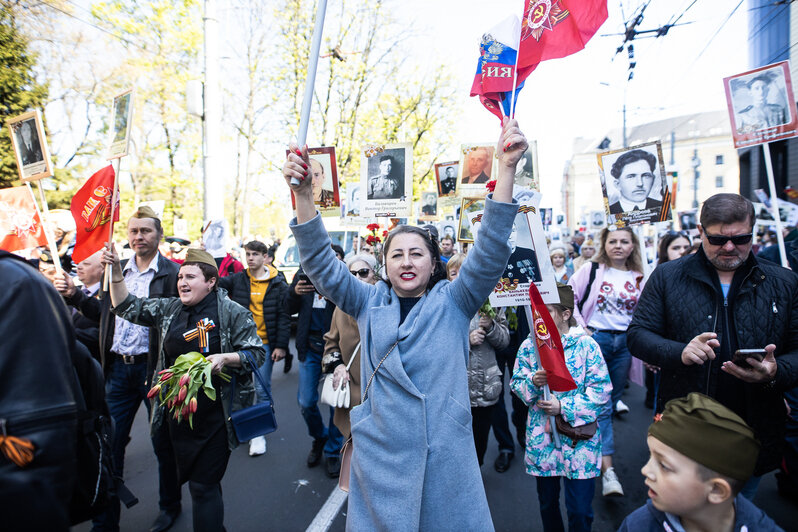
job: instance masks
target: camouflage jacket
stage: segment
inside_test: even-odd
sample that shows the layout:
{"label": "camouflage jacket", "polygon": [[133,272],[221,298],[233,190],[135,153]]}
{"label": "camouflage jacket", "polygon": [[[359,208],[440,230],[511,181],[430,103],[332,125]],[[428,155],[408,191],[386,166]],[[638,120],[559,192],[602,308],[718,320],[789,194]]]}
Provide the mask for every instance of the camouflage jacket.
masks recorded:
{"label": "camouflage jacket", "polygon": [[[251,313],[246,309],[229,299],[225,290],[220,288],[217,293],[221,349],[223,353],[238,352],[241,359],[241,368],[226,367],[226,371],[236,376],[236,393],[232,400],[232,410],[236,411],[254,404],[255,394],[250,367],[242,350],[248,350],[259,367],[265,361],[265,352]],[[165,368],[164,340],[172,321],[181,310],[182,304],[179,298],[139,298],[130,294],[123,302],[112,310],[117,316],[136,324],[153,327],[158,330],[158,358],[156,366],[156,372]],[[231,450],[239,445],[230,420],[230,405],[231,383],[222,382],[219,398],[222,402],[228,437],[228,445]],[[157,397],[153,402],[151,422],[151,432],[155,431],[165,419],[165,406],[156,404]]]}

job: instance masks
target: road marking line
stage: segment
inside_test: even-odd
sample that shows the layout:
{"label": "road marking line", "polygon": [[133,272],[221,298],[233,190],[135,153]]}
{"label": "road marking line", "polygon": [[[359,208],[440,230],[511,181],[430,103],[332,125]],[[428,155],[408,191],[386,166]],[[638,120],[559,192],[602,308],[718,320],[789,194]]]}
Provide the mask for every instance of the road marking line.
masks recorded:
{"label": "road marking line", "polygon": [[348,494],[340,489],[336,486],[325,503],[306,530],[306,532],[327,532],[335,519],[344,503],[347,499]]}

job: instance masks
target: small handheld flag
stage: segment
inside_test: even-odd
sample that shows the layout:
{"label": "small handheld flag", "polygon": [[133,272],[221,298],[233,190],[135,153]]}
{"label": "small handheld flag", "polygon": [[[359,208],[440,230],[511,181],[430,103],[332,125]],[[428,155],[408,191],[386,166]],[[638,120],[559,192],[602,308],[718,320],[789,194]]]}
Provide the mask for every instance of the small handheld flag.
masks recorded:
{"label": "small handheld flag", "polygon": [[534,339],[535,346],[539,354],[540,364],[546,371],[547,382],[551,390],[561,392],[572,390],[577,387],[565,363],[564,351],[558,330],[549,313],[535,284],[531,282],[529,289],[533,321],[530,326]]}
{"label": "small handheld flag", "polygon": [[[119,221],[119,208],[113,209],[111,201],[114,191],[115,174],[112,166],[109,165],[92,175],[74,195],[71,203],[70,210],[76,225],[76,241],[72,256],[74,262],[79,263],[101,249],[108,239],[106,229],[114,222]],[[112,211],[114,211],[112,222]]]}

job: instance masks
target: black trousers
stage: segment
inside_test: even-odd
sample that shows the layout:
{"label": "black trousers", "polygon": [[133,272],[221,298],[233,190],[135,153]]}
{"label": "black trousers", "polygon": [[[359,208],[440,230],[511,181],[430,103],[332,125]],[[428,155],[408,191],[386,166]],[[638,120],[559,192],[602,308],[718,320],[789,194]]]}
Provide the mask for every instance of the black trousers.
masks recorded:
{"label": "black trousers", "polygon": [[472,429],[478,461],[480,466],[483,464],[483,459],[487,448],[488,438],[491,426],[493,410],[495,410],[496,404],[485,407],[471,407],[472,421]]}

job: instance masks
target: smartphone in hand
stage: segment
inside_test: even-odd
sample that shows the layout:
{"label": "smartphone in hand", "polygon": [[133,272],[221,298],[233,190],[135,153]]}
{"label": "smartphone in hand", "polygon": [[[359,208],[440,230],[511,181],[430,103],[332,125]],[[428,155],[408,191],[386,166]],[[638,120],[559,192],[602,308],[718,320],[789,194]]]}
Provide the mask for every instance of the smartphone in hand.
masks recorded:
{"label": "smartphone in hand", "polygon": [[752,368],[745,359],[753,358],[761,362],[763,360],[767,353],[765,349],[739,349],[733,354],[732,362],[739,366],[748,369]]}

